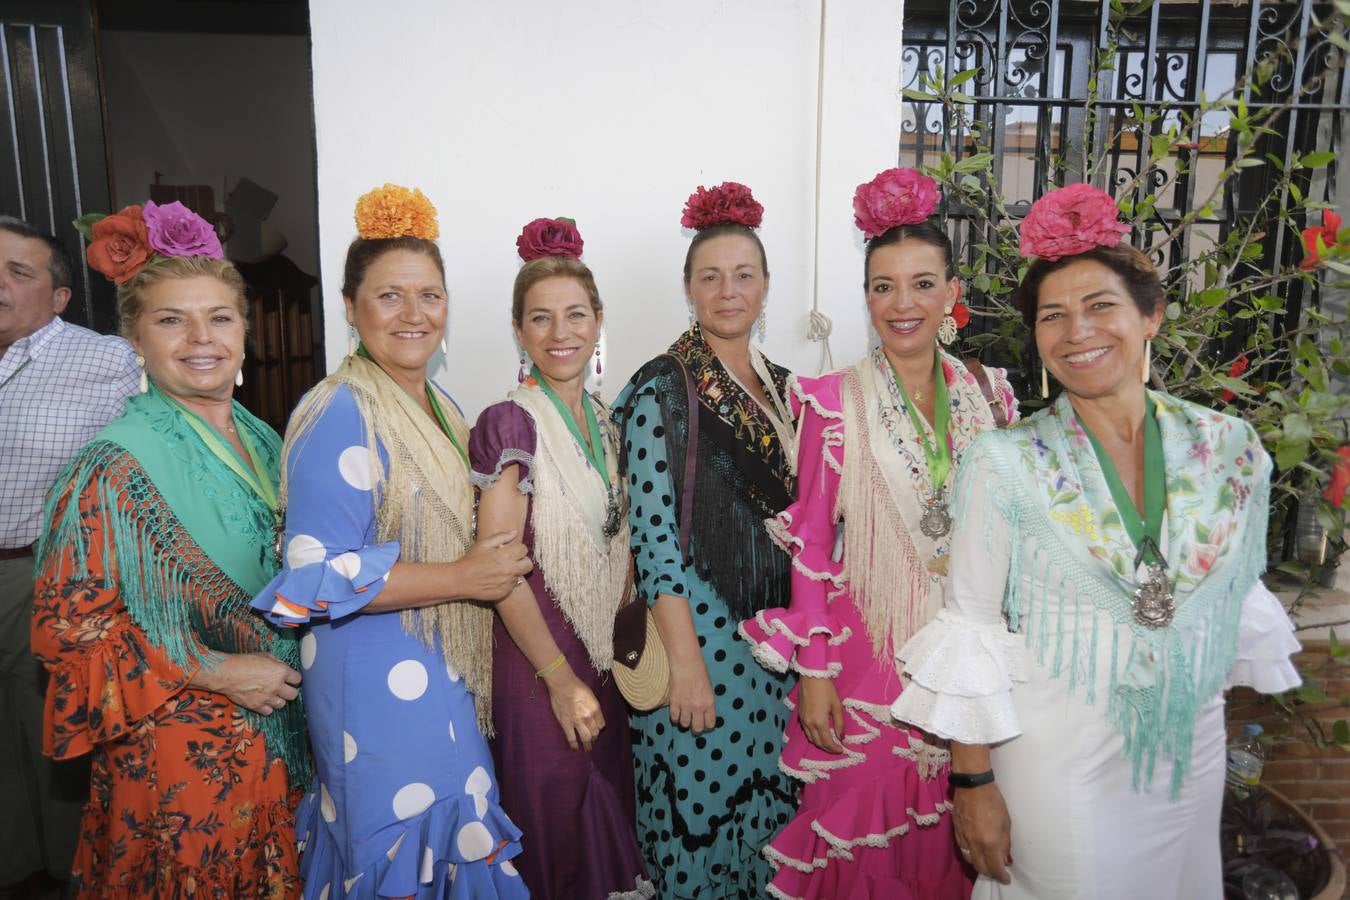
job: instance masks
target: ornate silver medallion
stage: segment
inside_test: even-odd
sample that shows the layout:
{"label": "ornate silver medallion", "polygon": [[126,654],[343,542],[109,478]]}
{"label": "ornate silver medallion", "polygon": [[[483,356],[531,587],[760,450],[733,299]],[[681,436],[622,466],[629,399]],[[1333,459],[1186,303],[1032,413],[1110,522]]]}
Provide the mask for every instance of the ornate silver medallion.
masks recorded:
{"label": "ornate silver medallion", "polygon": [[1145,567],[1145,576],[1133,596],[1132,607],[1133,615],[1138,623],[1150,628],[1163,628],[1171,624],[1175,611],[1174,597],[1171,585],[1163,565],[1156,563],[1147,563]]}
{"label": "ornate silver medallion", "polygon": [[923,534],[931,539],[939,539],[945,536],[951,531],[952,521],[943,491],[928,498],[925,509],[920,520],[920,529]]}
{"label": "ornate silver medallion", "polygon": [[618,497],[618,492],[612,484],[608,490],[606,517],[603,527],[603,532],[606,537],[613,537],[620,531],[622,512]]}

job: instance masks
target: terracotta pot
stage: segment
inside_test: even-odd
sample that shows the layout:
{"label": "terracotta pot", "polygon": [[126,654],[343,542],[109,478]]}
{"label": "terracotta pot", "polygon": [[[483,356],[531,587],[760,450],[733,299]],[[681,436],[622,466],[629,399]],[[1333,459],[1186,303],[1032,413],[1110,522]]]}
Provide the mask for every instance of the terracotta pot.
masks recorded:
{"label": "terracotta pot", "polygon": [[1327,882],[1323,889],[1305,900],[1341,900],[1346,891],[1347,879],[1345,862],[1340,852],[1322,827],[1299,807],[1273,787],[1262,785],[1262,791],[1274,804],[1290,812],[1306,826],[1306,830],[1316,837],[1321,847],[1327,851],[1330,859],[1330,874]]}

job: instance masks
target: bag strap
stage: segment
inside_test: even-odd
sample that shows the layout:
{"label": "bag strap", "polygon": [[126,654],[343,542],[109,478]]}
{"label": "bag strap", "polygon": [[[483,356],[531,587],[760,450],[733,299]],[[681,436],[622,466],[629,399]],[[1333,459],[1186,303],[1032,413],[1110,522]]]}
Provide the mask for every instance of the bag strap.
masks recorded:
{"label": "bag strap", "polygon": [[665,354],[677,363],[682,373],[686,391],[688,424],[683,487],[680,509],[680,544],[684,563],[687,567],[692,564],[691,546],[692,523],[699,416],[698,400],[692,377],[684,361],[674,354]]}
{"label": "bag strap", "polygon": [[1008,413],[1003,403],[996,398],[988,375],[980,360],[973,358],[962,360],[963,364],[974,377],[978,386],[988,405],[996,425],[996,427],[1003,428],[1007,426],[1009,420]]}

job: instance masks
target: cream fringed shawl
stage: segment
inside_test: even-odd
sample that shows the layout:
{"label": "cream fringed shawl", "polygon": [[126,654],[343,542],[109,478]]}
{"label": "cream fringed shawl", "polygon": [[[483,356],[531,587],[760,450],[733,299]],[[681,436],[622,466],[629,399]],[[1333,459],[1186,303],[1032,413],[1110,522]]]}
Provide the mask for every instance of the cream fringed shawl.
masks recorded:
{"label": "cream fringed shawl", "polygon": [[[309,392],[294,412],[287,431],[283,459],[289,459],[294,445],[305,440],[341,385],[349,388],[366,428],[365,444],[372,469],[373,497],[379,542],[399,541],[401,561],[445,563],[461,559],[473,543],[473,492],[465,459],[433,419],[375,363],[357,356],[348,356],[338,369]],[[479,730],[491,737],[491,703],[492,609],[474,602],[447,602],[400,613],[404,629],[434,649],[438,647],[450,669],[461,674],[475,699]],[[447,403],[444,416],[460,447],[467,446],[468,428],[458,410]],[[281,492],[285,504],[289,471],[283,466]],[[383,447],[389,459],[386,473],[377,448]]]}
{"label": "cream fringed shawl", "polygon": [[[897,388],[889,362],[879,348],[843,374],[841,396],[846,438],[835,517],[843,520],[843,577],[859,610],[878,661],[887,659],[936,613],[935,603],[940,600],[939,579],[945,576],[950,534],[936,540],[924,535],[919,526],[929,488],[929,476],[921,442]],[[940,354],[951,406],[950,435],[954,466],[977,435],[996,427],[988,402],[963,364],[953,356]]]}

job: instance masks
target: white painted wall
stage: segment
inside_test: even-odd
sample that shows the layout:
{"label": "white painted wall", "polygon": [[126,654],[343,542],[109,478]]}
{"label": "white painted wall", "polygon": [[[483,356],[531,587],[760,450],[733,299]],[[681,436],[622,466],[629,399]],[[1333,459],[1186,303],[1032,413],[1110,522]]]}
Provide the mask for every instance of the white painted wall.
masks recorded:
{"label": "white painted wall", "polygon": [[[104,30],[100,36],[117,207],[146,201],[155,171],[174,176],[224,177],[230,190],[241,176],[250,178],[280,197],[267,221],[281,230],[289,242],[285,254],[305,272],[318,273],[308,39],[303,36],[165,33]],[[217,207],[223,210],[225,197],[217,196]]]}
{"label": "white painted wall", "polygon": [[[311,8],[322,269],[329,367],[338,364],[347,344],[339,288],[343,255],[354,234],[351,209],[361,192],[386,181],[419,186],[438,207],[452,301],[449,367],[437,375],[471,416],[514,386],[517,363],[509,323],[510,288],[519,264],[513,241],[524,223],[538,216],[571,216],[578,221],[606,308],[607,353],[604,393],[611,399],[639,364],[661,351],[688,324],[680,273],[689,235],[678,226],[683,201],[696,186],[734,180],[749,184],[766,209],[762,231],[771,273],[767,354],[797,371],[815,374],[821,351],[804,337],[814,289],[835,326],[832,349],[839,365],[862,355],[867,345],[860,236],[852,224],[853,187],[897,161],[901,0],[836,0],[828,4],[822,37],[822,0],[600,0],[563,4],[545,0],[486,3],[469,0],[313,0]],[[817,151],[817,108],[823,109],[823,136]],[[815,214],[819,165],[821,213]]]}

